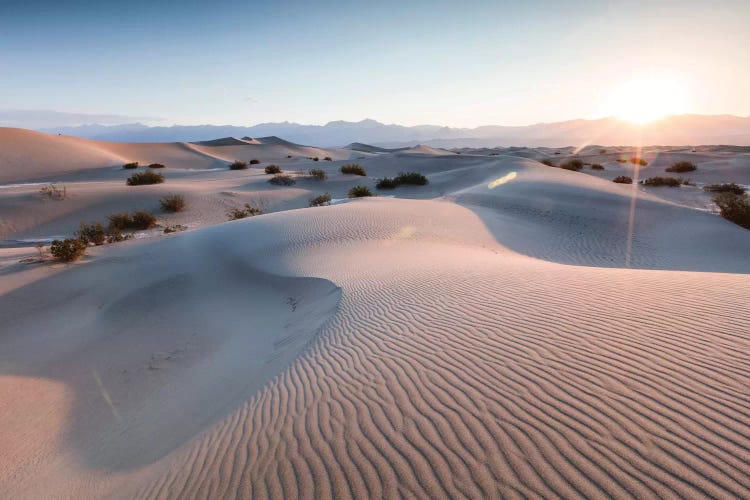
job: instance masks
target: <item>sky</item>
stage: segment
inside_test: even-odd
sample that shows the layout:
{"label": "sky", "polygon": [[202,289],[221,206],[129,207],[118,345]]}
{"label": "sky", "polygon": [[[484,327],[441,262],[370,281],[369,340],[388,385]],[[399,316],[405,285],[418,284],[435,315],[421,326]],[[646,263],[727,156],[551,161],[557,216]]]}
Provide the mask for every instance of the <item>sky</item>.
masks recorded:
{"label": "sky", "polygon": [[645,76],[678,84],[686,97],[684,113],[750,115],[750,1],[512,1],[284,1],[70,1],[0,0],[0,111],[35,110],[46,110],[153,124],[220,124],[241,125],[285,121],[319,125],[334,120],[358,121],[365,118],[405,125],[431,124],[466,127],[494,124],[517,125],[606,116],[613,91],[629,80]]}

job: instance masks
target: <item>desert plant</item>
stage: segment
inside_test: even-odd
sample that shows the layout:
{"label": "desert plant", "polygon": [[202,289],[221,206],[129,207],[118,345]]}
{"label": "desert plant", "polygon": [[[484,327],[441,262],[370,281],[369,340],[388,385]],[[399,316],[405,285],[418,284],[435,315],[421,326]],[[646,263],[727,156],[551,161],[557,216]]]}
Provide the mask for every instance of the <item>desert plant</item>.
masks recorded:
{"label": "desert plant", "polygon": [[573,171],[580,171],[583,167],[583,163],[581,160],[577,159],[573,159],[560,165],[560,168]]}
{"label": "desert plant", "polygon": [[317,157],[313,157],[312,160],[316,162],[320,161],[319,160],[319,157],[315,156]]}
{"label": "desert plant", "polygon": [[327,179],[327,175],[325,171],[321,169],[312,169],[309,171],[309,175],[313,178],[319,180],[325,180]]}
{"label": "desert plant", "polygon": [[291,155],[287,155],[287,159],[290,159],[294,156]]}
{"label": "desert plant", "polygon": [[162,210],[166,212],[181,212],[186,206],[186,204],[184,196],[180,194],[172,194],[164,196],[160,200],[160,205]]}
{"label": "desert plant", "polygon": [[44,260],[44,254],[45,244],[42,242],[37,242],[34,246],[38,252],[39,256],[39,260],[42,261]]}
{"label": "desert plant", "polygon": [[175,224],[173,225],[168,225],[165,227],[163,232],[166,234],[183,231],[187,229],[187,226],[179,224]]}
{"label": "desert plant", "polygon": [[148,165],[148,168],[155,169],[161,169],[165,168],[165,165],[158,163],[153,163]]}
{"label": "desert plant", "polygon": [[743,195],[747,190],[743,187],[733,182],[732,183],[714,184],[707,185],[703,188],[705,192],[721,193],[726,193],[724,192],[732,193],[738,195]]}
{"label": "desert plant", "polygon": [[109,229],[107,236],[107,243],[111,244],[113,243],[125,241],[130,239],[134,236],[132,234],[124,235],[119,230],[115,230]]}
{"label": "desert plant", "polygon": [[137,169],[139,166],[139,162],[129,162],[131,163],[127,163],[122,166],[123,169]]}
{"label": "desert plant", "polygon": [[127,213],[116,213],[108,215],[109,225],[109,229],[112,231],[120,231],[131,227],[133,223],[131,215]]}
{"label": "desert plant", "polygon": [[132,213],[132,219],[133,229],[139,229],[143,230],[151,228],[155,226],[157,220],[155,216],[149,212],[145,211],[136,211]]}
{"label": "desert plant", "polygon": [[332,161],[332,158],[330,156],[328,156],[324,157],[325,162],[326,161],[330,161],[328,162]]}
{"label": "desert plant", "polygon": [[309,202],[309,206],[312,207],[328,205],[332,199],[330,193],[326,193],[310,199]]}
{"label": "desert plant", "polygon": [[617,183],[628,184],[632,184],[633,182],[632,178],[627,176],[618,176],[613,179],[613,182]]}
{"label": "desert plant", "polygon": [[750,229],[750,197],[746,194],[740,195],[728,192],[718,193],[714,198],[714,201],[720,209],[720,215],[724,218],[747,229]]}
{"label": "desert plant", "polygon": [[261,162],[257,159],[251,159],[249,162],[250,165],[255,165],[260,163]]}
{"label": "desert plant", "polygon": [[351,174],[363,176],[366,176],[366,172],[364,168],[358,164],[345,164],[340,167],[340,171],[344,174]]}
{"label": "desert plant", "polygon": [[644,166],[649,165],[647,161],[639,157],[631,157],[629,161],[634,164],[642,166]]}
{"label": "desert plant", "polygon": [[248,168],[248,167],[247,163],[242,161],[236,160],[229,165],[230,170],[243,170]]}
{"label": "desert plant", "polygon": [[671,177],[660,177],[658,176],[645,179],[640,182],[643,186],[658,187],[664,186],[671,187],[679,187],[683,182],[682,180],[677,178]]}
{"label": "desert plant", "polygon": [[151,228],[156,225],[156,217],[148,211],[136,211],[131,214],[125,213],[116,213],[108,216],[109,224],[109,230],[112,232],[121,231],[127,229],[138,229],[143,230]]}
{"label": "desert plant", "polygon": [[148,185],[162,183],[164,182],[164,178],[161,174],[154,172],[148,169],[147,171],[136,173],[129,177],[126,182],[128,186]]}
{"label": "desert plant", "polygon": [[58,260],[65,262],[71,262],[80,259],[85,253],[87,246],[85,242],[77,238],[70,238],[62,240],[54,240],[50,247],[51,254]]}
{"label": "desert plant", "polygon": [[274,164],[272,164],[265,167],[265,174],[278,174],[282,172],[279,166]]}
{"label": "desert plant", "polygon": [[368,197],[373,195],[367,186],[359,185],[351,188],[348,193],[348,198]]}
{"label": "desert plant", "polygon": [[592,170],[604,170],[604,166],[600,164],[596,163],[598,164],[592,164],[591,167]]}
{"label": "desert plant", "polygon": [[232,208],[227,212],[227,216],[229,220],[236,220],[246,218],[252,216],[260,215],[264,212],[260,208],[254,207],[247,203],[246,203],[243,208]]}
{"label": "desert plant", "polygon": [[399,185],[395,178],[384,177],[384,178],[378,180],[376,184],[376,189],[394,189]]}
{"label": "desert plant", "polygon": [[98,246],[103,245],[106,241],[107,237],[107,233],[104,227],[99,222],[88,224],[81,222],[78,230],[75,235],[77,238],[87,244],[91,243]]}
{"label": "desert plant", "polygon": [[40,194],[41,194],[51,199],[62,200],[67,197],[67,193],[66,186],[58,187],[52,184],[44,186],[40,189]]}
{"label": "desert plant", "polygon": [[698,168],[692,163],[686,161],[674,162],[670,167],[665,169],[666,172],[678,173],[682,173],[687,172],[694,171]]}
{"label": "desert plant", "polygon": [[296,182],[291,176],[287,175],[278,174],[267,181],[274,185],[288,186],[296,184]]}
{"label": "desert plant", "polygon": [[417,172],[401,172],[394,178],[398,185],[424,185],[428,184],[428,179],[423,175]]}

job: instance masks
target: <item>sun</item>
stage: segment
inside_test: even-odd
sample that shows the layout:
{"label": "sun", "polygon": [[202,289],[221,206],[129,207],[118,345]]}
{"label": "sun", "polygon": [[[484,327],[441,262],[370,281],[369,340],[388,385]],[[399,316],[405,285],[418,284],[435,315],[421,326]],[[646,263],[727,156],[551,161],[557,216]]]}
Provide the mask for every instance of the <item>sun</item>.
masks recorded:
{"label": "sun", "polygon": [[672,79],[653,77],[644,77],[630,80],[615,88],[611,93],[605,103],[605,114],[636,123],[643,124],[662,118],[669,115],[682,114],[687,111],[687,94],[685,86],[676,80]]}

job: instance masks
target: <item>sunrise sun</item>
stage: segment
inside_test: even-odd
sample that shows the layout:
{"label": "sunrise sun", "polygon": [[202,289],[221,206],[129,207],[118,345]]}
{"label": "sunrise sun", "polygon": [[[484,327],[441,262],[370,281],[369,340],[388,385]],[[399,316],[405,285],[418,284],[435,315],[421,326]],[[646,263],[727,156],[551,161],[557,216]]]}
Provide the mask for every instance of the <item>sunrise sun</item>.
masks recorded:
{"label": "sunrise sun", "polygon": [[685,86],[680,82],[672,79],[660,78],[637,78],[625,82],[612,91],[605,103],[605,113],[618,118],[640,124],[651,122],[669,115],[682,114],[687,111],[687,94]]}

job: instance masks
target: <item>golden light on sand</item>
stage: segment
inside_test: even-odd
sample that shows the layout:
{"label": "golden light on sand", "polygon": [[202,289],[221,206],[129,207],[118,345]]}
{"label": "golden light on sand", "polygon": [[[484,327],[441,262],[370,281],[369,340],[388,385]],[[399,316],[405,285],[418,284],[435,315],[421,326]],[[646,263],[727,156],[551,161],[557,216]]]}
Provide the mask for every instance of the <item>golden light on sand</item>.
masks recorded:
{"label": "golden light on sand", "polygon": [[516,178],[517,175],[516,172],[511,172],[489,183],[488,186],[489,189],[493,189],[498,186],[506,183]]}
{"label": "golden light on sand", "polygon": [[687,111],[687,90],[684,84],[678,80],[654,77],[631,79],[613,90],[605,102],[605,114],[636,123],[643,124],[662,118],[669,115],[682,114]]}

